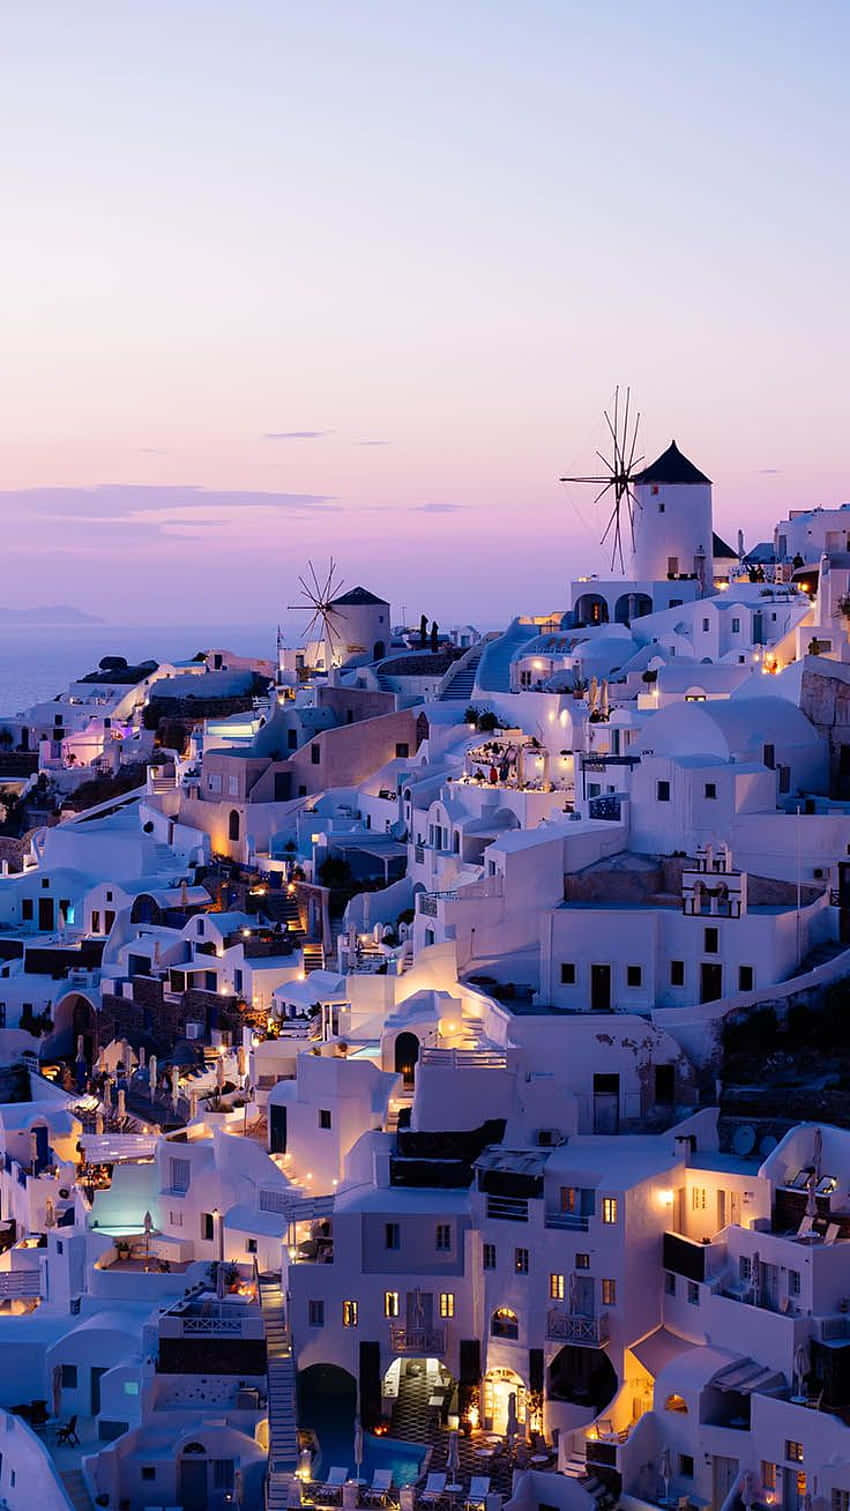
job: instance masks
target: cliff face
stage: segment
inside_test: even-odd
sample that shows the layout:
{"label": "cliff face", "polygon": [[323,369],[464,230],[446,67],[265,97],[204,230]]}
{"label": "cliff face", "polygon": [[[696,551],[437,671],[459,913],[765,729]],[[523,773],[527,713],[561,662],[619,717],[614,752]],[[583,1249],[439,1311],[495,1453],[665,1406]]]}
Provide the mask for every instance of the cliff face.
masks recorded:
{"label": "cliff face", "polygon": [[840,662],[827,661],[817,657],[807,657],[802,674],[800,708],[812,724],[827,739],[830,755],[830,782],[829,795],[834,798],[850,798],[850,665]]}

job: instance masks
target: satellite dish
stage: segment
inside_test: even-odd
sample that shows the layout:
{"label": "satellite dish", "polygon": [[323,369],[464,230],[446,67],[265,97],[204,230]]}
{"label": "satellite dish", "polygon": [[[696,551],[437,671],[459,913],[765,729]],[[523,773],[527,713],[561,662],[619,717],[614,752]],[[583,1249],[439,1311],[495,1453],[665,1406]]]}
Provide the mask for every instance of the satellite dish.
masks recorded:
{"label": "satellite dish", "polygon": [[742,1125],[736,1131],[733,1138],[733,1151],[740,1156],[748,1156],[756,1146],[756,1135],[754,1129],[749,1125]]}

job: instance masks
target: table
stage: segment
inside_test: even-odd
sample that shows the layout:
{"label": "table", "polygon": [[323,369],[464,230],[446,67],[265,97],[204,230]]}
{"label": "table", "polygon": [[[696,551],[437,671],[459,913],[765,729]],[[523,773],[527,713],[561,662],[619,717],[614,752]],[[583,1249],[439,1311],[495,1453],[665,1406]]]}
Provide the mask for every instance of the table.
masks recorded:
{"label": "table", "polygon": [[428,1400],[428,1408],[442,1409],[444,1397],[440,1394],[432,1394]]}
{"label": "table", "polygon": [[537,1453],[530,1456],[529,1462],[533,1465],[539,1465],[549,1463],[553,1455],[549,1453]]}

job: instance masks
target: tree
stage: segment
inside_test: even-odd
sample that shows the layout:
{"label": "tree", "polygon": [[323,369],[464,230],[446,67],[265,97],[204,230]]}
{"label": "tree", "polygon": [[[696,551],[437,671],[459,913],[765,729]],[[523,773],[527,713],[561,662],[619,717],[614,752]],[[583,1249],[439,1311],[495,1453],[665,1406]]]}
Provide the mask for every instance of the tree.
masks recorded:
{"label": "tree", "polygon": [[435,620],[431,624],[430,643],[432,653],[436,653],[438,650],[439,638],[439,629],[437,621]]}

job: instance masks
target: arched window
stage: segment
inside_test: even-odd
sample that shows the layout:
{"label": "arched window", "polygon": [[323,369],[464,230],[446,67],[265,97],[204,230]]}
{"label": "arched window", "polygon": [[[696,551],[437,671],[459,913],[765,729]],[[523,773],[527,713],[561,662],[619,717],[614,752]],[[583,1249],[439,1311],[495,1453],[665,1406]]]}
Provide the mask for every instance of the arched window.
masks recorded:
{"label": "arched window", "polygon": [[395,1043],[395,1070],[402,1075],[405,1087],[412,1087],[415,1083],[415,1069],[419,1056],[420,1044],[417,1036],[409,1031],[404,1031],[397,1036]]}
{"label": "arched window", "polygon": [[456,829],[453,836],[453,849],[455,854],[460,854],[460,831]]}
{"label": "arched window", "polygon": [[491,1337],[516,1340],[518,1336],[518,1316],[514,1311],[508,1308],[499,1308],[491,1316]]}
{"label": "arched window", "polygon": [[680,1394],[674,1393],[667,1397],[665,1404],[666,1410],[683,1414],[688,1414],[688,1409],[687,1404],[684,1399]]}
{"label": "arched window", "polygon": [[230,841],[239,841],[240,837],[240,813],[236,810],[231,810],[228,822],[228,836]]}

